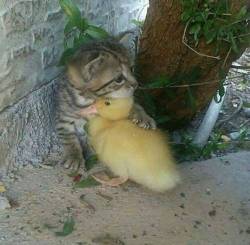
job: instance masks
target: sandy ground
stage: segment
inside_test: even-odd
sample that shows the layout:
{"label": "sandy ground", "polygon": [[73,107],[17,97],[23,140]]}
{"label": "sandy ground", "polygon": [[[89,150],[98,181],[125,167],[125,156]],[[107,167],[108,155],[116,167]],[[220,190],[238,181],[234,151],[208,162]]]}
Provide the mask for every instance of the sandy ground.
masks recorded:
{"label": "sandy ground", "polygon": [[[161,194],[153,193],[131,182],[117,188],[105,187],[100,186],[83,189],[74,189],[72,179],[66,175],[65,171],[58,167],[54,169],[36,169],[26,168],[20,171],[15,182],[5,182],[8,197],[12,205],[11,209],[0,211],[0,245],[36,245],[75,244],[142,245],[205,245],[209,244],[218,245],[250,245],[250,152],[240,152],[202,162],[185,163],[180,165],[183,180],[182,184],[169,193]],[[71,234],[65,237],[55,237],[55,231],[61,230],[65,220],[71,216],[75,219],[75,229]]]}

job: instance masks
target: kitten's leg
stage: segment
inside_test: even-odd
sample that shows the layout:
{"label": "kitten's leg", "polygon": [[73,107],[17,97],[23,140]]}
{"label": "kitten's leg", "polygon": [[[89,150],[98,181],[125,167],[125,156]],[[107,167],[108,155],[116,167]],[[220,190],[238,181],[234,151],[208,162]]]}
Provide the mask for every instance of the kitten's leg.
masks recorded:
{"label": "kitten's leg", "polygon": [[84,171],[85,169],[85,160],[83,156],[83,152],[82,148],[81,143],[77,135],[76,130],[74,123],[75,122],[60,121],[59,122],[56,129],[57,129],[58,135],[60,140],[64,147],[64,167],[76,171],[80,168],[79,167],[83,168]]}
{"label": "kitten's leg", "polygon": [[153,118],[148,115],[143,108],[143,107],[136,103],[131,111],[129,118],[136,124],[140,127],[147,129],[156,129],[156,124]]}

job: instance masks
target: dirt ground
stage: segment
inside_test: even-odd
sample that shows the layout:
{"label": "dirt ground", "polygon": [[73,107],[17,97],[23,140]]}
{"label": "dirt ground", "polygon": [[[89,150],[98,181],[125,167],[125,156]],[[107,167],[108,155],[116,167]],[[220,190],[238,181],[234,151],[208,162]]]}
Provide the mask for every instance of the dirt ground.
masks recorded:
{"label": "dirt ground", "polygon": [[[250,152],[239,152],[201,162],[185,163],[179,165],[182,176],[182,183],[177,188],[170,192],[162,194],[153,193],[131,182],[116,188],[99,186],[95,187],[80,189],[73,188],[73,181],[62,168],[58,167],[49,169],[39,168],[24,168],[19,172],[15,181],[4,180],[7,190],[6,194],[13,208],[0,211],[0,245],[37,245],[76,244],[141,245],[250,245]],[[69,217],[73,217],[75,222],[74,230],[70,235],[63,237],[56,236],[55,231],[61,230],[64,222]]]}

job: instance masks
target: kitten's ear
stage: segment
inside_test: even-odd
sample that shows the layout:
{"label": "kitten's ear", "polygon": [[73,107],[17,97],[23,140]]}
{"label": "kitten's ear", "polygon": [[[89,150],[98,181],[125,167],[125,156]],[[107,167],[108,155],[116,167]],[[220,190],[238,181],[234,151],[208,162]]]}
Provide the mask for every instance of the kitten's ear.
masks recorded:
{"label": "kitten's ear", "polygon": [[68,76],[70,81],[75,87],[80,88],[84,88],[91,79],[93,75],[97,69],[98,65],[99,67],[103,61],[103,56],[98,52],[87,52],[83,54],[82,53],[81,58],[80,58],[72,60],[68,65]]}
{"label": "kitten's ear", "polygon": [[119,34],[115,37],[116,41],[120,43],[122,46],[126,48],[129,60],[131,70],[133,70],[135,61],[135,59],[137,51],[137,42],[135,37],[137,37],[136,30],[132,30],[134,29],[127,31],[126,31]]}
{"label": "kitten's ear", "polygon": [[103,54],[100,53],[98,57],[94,59],[85,65],[81,67],[81,72],[86,82],[92,81],[91,80],[98,70],[100,70],[100,68],[104,62],[105,59]]}
{"label": "kitten's ear", "polygon": [[133,31],[125,31],[118,34],[118,35],[114,37],[116,41],[125,46],[126,46],[126,44],[131,37],[131,34],[133,34]]}

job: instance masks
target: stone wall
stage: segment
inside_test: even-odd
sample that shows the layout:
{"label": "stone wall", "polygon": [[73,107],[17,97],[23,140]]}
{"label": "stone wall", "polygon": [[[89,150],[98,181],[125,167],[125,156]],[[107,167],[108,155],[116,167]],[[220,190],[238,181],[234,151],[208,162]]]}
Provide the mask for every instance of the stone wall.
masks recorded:
{"label": "stone wall", "polygon": [[[58,142],[54,132],[53,123],[53,112],[54,108],[53,95],[57,83],[63,70],[56,66],[63,49],[63,30],[65,22],[65,18],[60,8],[57,0],[0,0],[0,7],[0,124],[0,167],[7,166],[16,167],[27,164],[39,164],[43,162],[51,151],[59,149]],[[131,20],[139,16],[144,17],[148,0],[77,0],[76,2],[85,16],[94,23],[103,27],[111,33],[115,34],[133,27]]]}

